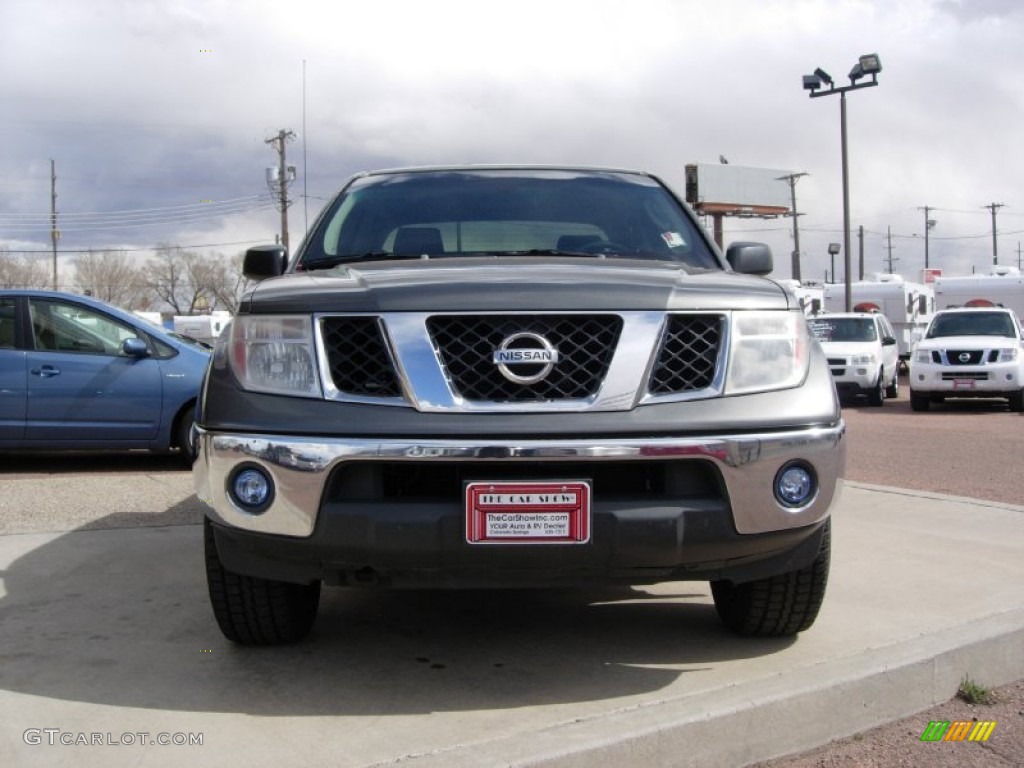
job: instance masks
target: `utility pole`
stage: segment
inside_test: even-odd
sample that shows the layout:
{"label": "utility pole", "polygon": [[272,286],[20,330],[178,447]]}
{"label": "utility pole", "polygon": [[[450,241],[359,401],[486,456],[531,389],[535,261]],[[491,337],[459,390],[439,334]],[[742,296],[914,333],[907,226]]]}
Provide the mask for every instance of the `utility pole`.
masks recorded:
{"label": "utility pole", "polygon": [[993,255],[993,265],[998,265],[997,239],[996,216],[997,210],[1005,205],[1001,203],[994,203],[994,202],[986,206],[981,206],[990,210],[992,219],[992,233]]}
{"label": "utility pole", "polygon": [[924,238],[925,247],[924,260],[924,268],[929,269],[929,232],[931,228],[935,226],[935,220],[930,219],[929,215],[931,210],[934,210],[928,206],[924,206],[917,209],[924,212],[925,219]]}
{"label": "utility pole", "polygon": [[809,174],[805,172],[799,172],[780,177],[776,180],[786,181],[789,184],[791,192],[791,213],[793,220],[793,230],[794,248],[792,252],[792,260],[791,264],[792,278],[799,281],[801,277],[800,254],[798,218],[799,214],[797,210],[796,196],[795,189],[797,180],[801,177]]}
{"label": "utility pole", "polygon": [[859,280],[864,281],[864,228],[861,224],[858,229],[859,251]]}
{"label": "utility pole", "polygon": [[54,291],[58,290],[57,253],[57,242],[60,237],[60,233],[57,227],[57,222],[56,199],[57,201],[56,186],[55,163],[51,158],[51,229],[52,251],[52,288]]}
{"label": "utility pole", "polygon": [[281,129],[276,137],[265,140],[265,144],[273,144],[279,160],[277,169],[268,169],[267,178],[268,185],[278,198],[278,205],[281,215],[281,243],[288,252],[289,249],[289,238],[288,231],[287,210],[290,203],[287,196],[288,188],[295,177],[295,167],[286,165],[286,142],[295,138],[293,131]]}
{"label": "utility pole", "polygon": [[894,258],[892,254],[893,250],[891,232],[891,227],[887,227],[887,249],[888,253],[887,260],[887,271],[889,274],[893,274],[893,262],[898,260],[898,258]]}

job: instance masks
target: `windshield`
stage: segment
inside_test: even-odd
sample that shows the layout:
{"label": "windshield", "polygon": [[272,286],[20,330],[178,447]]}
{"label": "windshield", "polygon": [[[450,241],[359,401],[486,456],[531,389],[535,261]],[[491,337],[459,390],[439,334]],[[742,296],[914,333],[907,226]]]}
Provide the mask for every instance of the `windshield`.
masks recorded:
{"label": "windshield", "polygon": [[877,334],[874,320],[867,318],[819,318],[808,323],[812,333],[819,342],[868,342],[877,340]]}
{"label": "windshield", "polygon": [[417,172],[371,175],[354,180],[331,205],[314,230],[301,256],[299,270],[359,260],[402,258],[447,258],[471,255],[553,255],[622,257],[671,261],[698,268],[718,269],[722,267],[677,199],[653,179],[640,174],[588,171],[491,169]]}
{"label": "windshield", "polygon": [[1005,312],[972,311],[944,314],[940,314],[935,317],[927,333],[927,338],[973,335],[981,335],[1015,337],[1013,319]]}

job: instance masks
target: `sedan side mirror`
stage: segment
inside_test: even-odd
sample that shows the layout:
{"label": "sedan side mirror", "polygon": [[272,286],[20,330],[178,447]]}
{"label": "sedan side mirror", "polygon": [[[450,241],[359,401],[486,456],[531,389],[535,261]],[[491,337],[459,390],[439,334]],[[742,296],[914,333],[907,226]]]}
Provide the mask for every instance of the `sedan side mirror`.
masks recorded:
{"label": "sedan side mirror", "polygon": [[281,245],[265,245],[249,248],[245,254],[243,264],[243,273],[247,278],[258,281],[283,274],[287,266],[287,250]]}
{"label": "sedan side mirror", "polygon": [[149,356],[149,348],[147,343],[142,339],[137,337],[125,338],[121,345],[122,353],[129,357],[140,358]]}

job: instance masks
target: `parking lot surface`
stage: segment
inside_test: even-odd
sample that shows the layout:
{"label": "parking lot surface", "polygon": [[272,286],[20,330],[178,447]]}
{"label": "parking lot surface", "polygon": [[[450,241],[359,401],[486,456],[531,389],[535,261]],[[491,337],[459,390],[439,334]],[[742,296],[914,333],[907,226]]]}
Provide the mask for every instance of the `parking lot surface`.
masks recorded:
{"label": "parking lot surface", "polygon": [[[858,455],[876,457],[920,428],[952,452],[959,446],[935,433],[946,420],[960,425],[950,433],[994,440],[1007,423],[1020,430],[1021,417],[1004,412],[914,414],[913,423],[893,430],[901,417],[899,399],[882,409],[849,408],[850,478],[834,513],[834,560],[828,595],[816,626],[793,641],[734,638],[718,622],[705,582],[592,592],[328,592],[310,641],[282,649],[243,649],[224,641],[207,605],[202,567],[200,506],[188,475],[161,458],[69,459],[5,461],[0,500],[0,655],[0,765],[152,766],[205,765],[461,766],[739,766],[801,749],[924,709],[951,696],[964,674],[992,686],[1024,677],[1024,507],[1005,498],[979,501],[915,490],[905,470],[891,486],[878,484],[872,468],[862,475]],[[868,449],[860,444],[875,429],[888,445]],[[1018,452],[996,459],[1007,473],[1020,464]],[[956,468],[969,472],[979,458],[965,453]]]}

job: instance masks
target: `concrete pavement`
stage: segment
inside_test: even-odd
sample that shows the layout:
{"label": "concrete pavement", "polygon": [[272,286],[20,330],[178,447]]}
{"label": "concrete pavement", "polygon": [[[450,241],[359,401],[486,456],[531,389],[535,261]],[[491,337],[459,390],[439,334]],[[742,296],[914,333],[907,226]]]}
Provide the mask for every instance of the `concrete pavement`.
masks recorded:
{"label": "concrete pavement", "polygon": [[[415,768],[497,766],[737,766],[804,749],[923,709],[951,697],[964,674],[987,686],[1024,678],[1024,507],[849,483],[834,511],[833,566],[826,602],[816,626],[793,641],[734,638],[718,623],[706,584],[681,582],[650,588],[593,592],[426,593],[325,591],[319,622],[307,643],[280,649],[242,649],[222,639],[207,604],[198,521],[201,511],[185,472],[146,479],[148,505],[125,501],[126,483],[110,476],[76,477],[38,497],[39,482],[4,481],[0,554],[0,764],[23,766],[336,766],[359,768],[400,764]],[[67,531],[38,509],[62,507],[65,495],[77,511]],[[203,744],[151,744],[197,739]]]}

